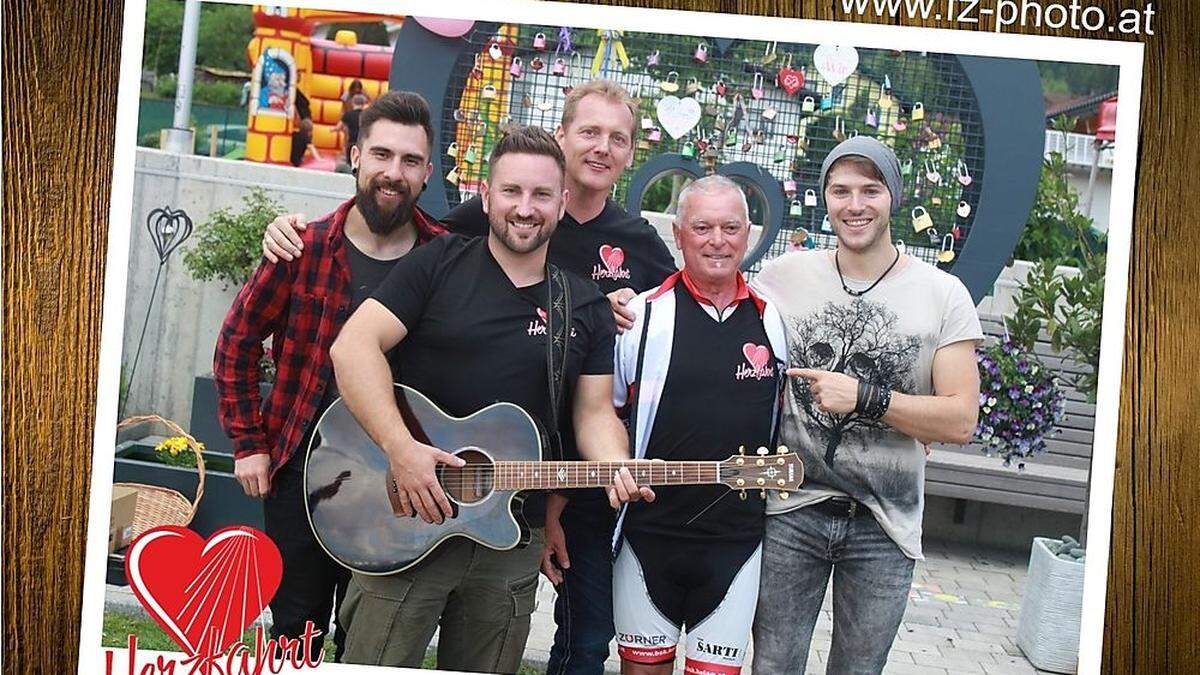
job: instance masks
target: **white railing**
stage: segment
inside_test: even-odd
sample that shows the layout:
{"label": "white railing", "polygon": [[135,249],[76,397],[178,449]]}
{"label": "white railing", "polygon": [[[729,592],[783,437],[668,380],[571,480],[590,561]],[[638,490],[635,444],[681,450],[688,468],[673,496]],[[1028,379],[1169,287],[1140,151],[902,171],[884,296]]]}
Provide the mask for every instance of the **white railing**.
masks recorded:
{"label": "white railing", "polygon": [[[1051,130],[1047,130],[1045,134],[1045,155],[1049,156],[1051,152],[1058,152],[1062,154],[1068,165],[1090,168],[1095,158],[1096,149],[1095,144],[1095,137],[1091,135],[1075,133],[1063,133]],[[1099,168],[1111,169],[1113,165],[1113,157],[1112,148],[1108,147],[1100,151]]]}

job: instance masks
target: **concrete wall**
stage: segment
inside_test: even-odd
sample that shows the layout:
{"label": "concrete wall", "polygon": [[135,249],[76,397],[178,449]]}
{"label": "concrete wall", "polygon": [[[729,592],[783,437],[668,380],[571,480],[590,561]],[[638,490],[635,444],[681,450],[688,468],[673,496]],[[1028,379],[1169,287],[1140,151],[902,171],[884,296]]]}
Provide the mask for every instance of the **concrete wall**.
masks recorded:
{"label": "concrete wall", "polygon": [[[123,382],[128,378],[149,304],[159,259],[145,225],[150,211],[163,206],[186,211],[196,227],[205,222],[213,211],[228,206],[240,207],[242,197],[253,187],[260,186],[287,210],[301,212],[313,218],[328,212],[353,194],[353,177],[245,162],[177,155],[139,147],[136,158],[129,263],[122,362]],[[173,253],[162,272],[137,367],[129,386],[124,415],[156,412],[186,425],[190,416],[193,377],[211,372],[212,356],[219,327],[238,289],[225,289],[217,282],[199,283],[191,277],[183,263],[183,252],[196,243],[194,236]]]}

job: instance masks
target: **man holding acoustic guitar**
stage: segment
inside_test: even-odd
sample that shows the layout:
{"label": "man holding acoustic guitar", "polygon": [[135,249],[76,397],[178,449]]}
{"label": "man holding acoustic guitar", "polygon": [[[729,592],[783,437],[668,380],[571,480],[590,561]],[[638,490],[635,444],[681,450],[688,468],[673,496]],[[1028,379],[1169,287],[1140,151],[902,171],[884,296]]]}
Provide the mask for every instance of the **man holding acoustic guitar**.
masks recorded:
{"label": "man holding acoustic guitar", "polygon": [[[346,406],[387,457],[395,513],[446,528],[475,495],[517,478],[508,472],[514,463],[486,465],[489,451],[476,447],[471,465],[451,447],[440,448],[398,404],[385,354],[399,343],[401,381],[451,416],[464,418],[502,400],[542,420],[554,436],[559,414],[571,415],[578,452],[584,459],[619,463],[628,458],[628,437],[611,404],[614,322],[609,304],[594,284],[547,264],[547,243],[563,213],[568,194],[563,175],[564,157],[554,138],[540,128],[518,127],[502,138],[493,149],[481,196],[490,226],[487,238],[440,237],[401,260],[383,283],[347,322],[330,351]],[[529,546],[497,551],[461,536],[447,539],[396,574],[355,573],[340,617],[348,626],[346,662],[413,667],[420,664],[435,628],[440,627],[438,666],[445,669],[513,673],[519,667],[532,613],[541,551],[540,530],[531,530]],[[622,467],[592,484],[606,485],[611,505],[655,497]],[[327,483],[327,494],[350,488],[335,480]],[[519,463],[517,470],[541,473],[537,464]],[[501,449],[504,439],[492,438],[485,443]],[[458,491],[453,504],[443,485]],[[345,481],[348,486],[356,474],[348,468]]]}

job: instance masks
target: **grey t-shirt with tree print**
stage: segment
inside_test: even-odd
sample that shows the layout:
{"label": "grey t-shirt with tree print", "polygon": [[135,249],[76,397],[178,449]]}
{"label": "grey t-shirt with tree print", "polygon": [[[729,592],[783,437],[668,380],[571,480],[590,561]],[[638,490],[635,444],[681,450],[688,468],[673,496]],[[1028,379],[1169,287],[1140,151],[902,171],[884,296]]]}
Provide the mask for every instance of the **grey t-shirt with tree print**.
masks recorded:
{"label": "grey t-shirt with tree print", "polygon": [[[843,372],[895,391],[917,395],[933,395],[932,364],[936,350],[956,342],[983,340],[982,328],[968,290],[956,277],[912,257],[868,293],[856,298],[843,291],[830,251],[789,252],[766,263],[752,285],[779,308],[786,325],[790,366]],[[784,512],[837,496],[849,496],[868,506],[879,523],[908,557],[921,560],[921,526],[923,510],[925,454],[919,441],[856,413],[837,415],[819,411],[803,378],[788,379],[780,435],[781,443],[802,455],[806,473],[803,487],[786,501],[773,492],[768,498],[767,514]],[[851,289],[865,289],[871,281],[846,279]]]}

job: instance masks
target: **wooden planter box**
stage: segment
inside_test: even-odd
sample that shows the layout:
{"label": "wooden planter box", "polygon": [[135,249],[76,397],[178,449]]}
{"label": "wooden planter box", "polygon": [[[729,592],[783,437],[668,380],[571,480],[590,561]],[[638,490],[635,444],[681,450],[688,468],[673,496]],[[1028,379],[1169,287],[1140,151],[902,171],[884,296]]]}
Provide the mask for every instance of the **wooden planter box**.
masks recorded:
{"label": "wooden planter box", "polygon": [[1036,537],[1033,542],[1015,642],[1037,669],[1059,673],[1075,673],[1077,669],[1085,564],[1075,561],[1068,561],[1057,558],[1047,546],[1048,538]]}

